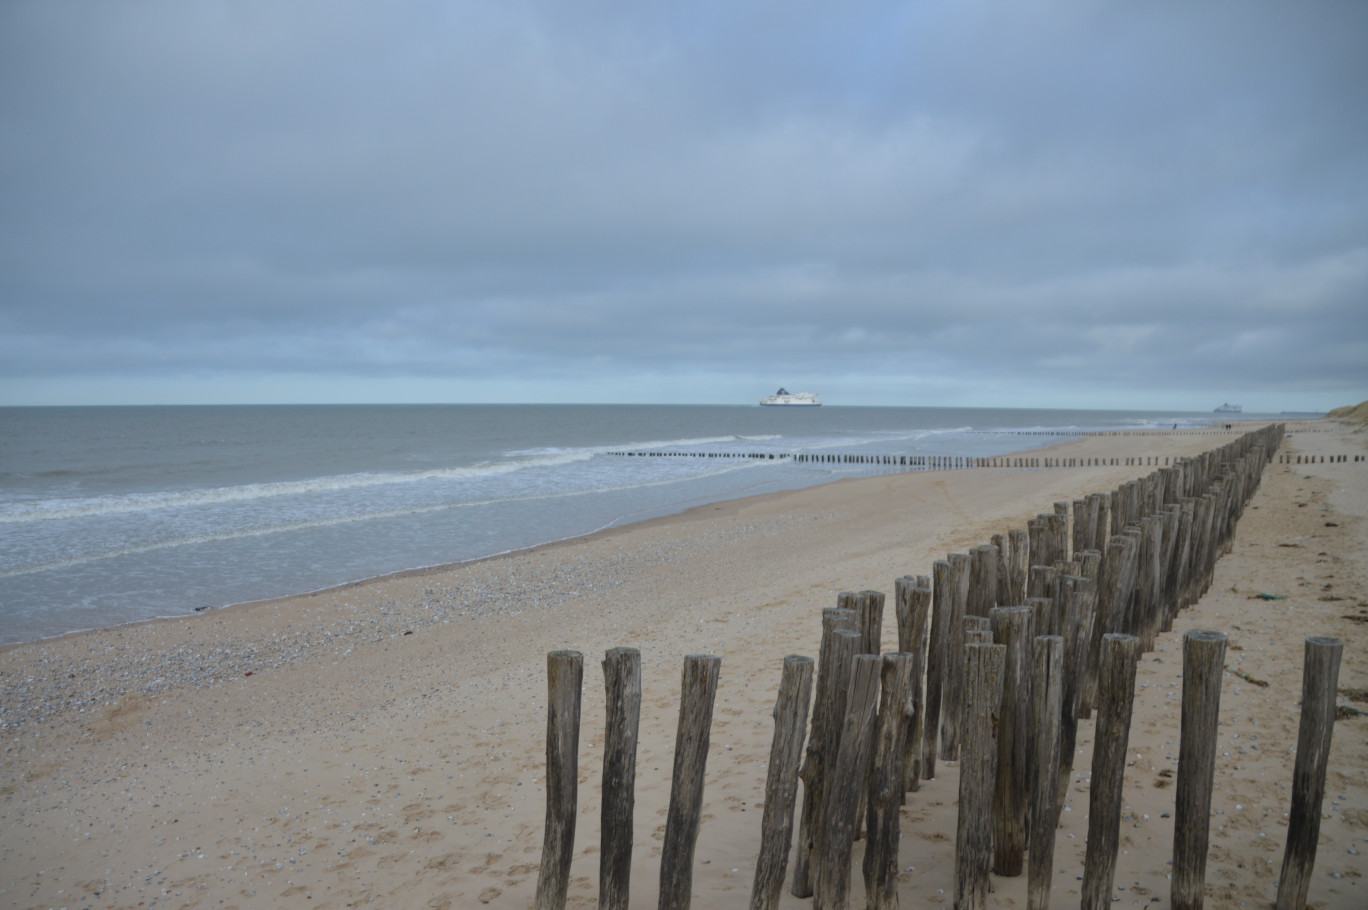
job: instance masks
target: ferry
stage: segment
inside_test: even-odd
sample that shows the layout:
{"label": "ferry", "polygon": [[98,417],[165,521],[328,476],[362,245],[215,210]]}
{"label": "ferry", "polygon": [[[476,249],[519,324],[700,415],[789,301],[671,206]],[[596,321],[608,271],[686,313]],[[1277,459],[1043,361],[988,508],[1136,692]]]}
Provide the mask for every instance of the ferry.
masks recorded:
{"label": "ferry", "polygon": [[820,406],[821,402],[817,394],[808,392],[792,393],[781,387],[778,392],[761,400],[759,405],[766,406]]}
{"label": "ferry", "polygon": [[1237,404],[1223,403],[1222,405],[1214,409],[1214,413],[1221,414],[1238,414],[1242,413],[1242,406]]}

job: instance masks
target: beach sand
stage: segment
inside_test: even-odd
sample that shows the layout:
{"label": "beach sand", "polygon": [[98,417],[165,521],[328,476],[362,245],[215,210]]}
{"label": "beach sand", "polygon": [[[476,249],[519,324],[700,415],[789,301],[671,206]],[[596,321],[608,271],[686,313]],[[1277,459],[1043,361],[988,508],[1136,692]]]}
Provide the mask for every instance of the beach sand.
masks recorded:
{"label": "beach sand", "polygon": [[[655,907],[684,654],[722,656],[693,886],[693,907],[744,907],[751,888],[782,657],[817,653],[821,613],[845,589],[887,591],[884,642],[896,642],[892,581],[1010,530],[1061,501],[1110,490],[1153,469],[1152,464],[1040,470],[1002,468],[893,474],[730,502],[505,557],[378,580],[309,595],[16,646],[0,652],[5,731],[0,787],[0,908],[529,907],[535,890],[545,809],[546,652],[567,647],[586,654],[578,822],[569,907],[596,907],[604,694],[599,664],[606,649],[622,645],[641,649],[644,689],[637,774],[632,906]],[[1343,638],[1340,704],[1368,708],[1368,461],[1368,435],[1346,423],[1292,423],[1282,453],[1350,455],[1348,463],[1270,464],[1207,594],[1140,660],[1116,881],[1117,906],[1168,906],[1174,790],[1164,772],[1177,766],[1182,632],[1205,627],[1229,634],[1207,879],[1207,907],[1269,907],[1276,893],[1289,808],[1305,635]],[[1368,717],[1352,714],[1336,723],[1311,906],[1343,909],[1368,907]],[[943,761],[902,810],[901,907],[951,906],[958,769]],[[1093,721],[1084,719],[1055,854],[1054,907],[1077,906],[1083,862]],[[1191,431],[1082,438],[1038,453],[1078,458],[1189,455],[1226,443],[1235,436]],[[992,906],[1025,908],[1025,877],[993,880]],[[857,843],[851,906],[864,904]]]}

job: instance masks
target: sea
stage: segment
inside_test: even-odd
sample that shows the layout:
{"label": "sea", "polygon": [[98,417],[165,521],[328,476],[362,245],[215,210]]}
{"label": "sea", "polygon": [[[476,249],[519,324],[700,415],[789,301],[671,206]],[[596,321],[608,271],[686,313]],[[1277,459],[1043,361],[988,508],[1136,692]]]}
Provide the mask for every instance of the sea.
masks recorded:
{"label": "sea", "polygon": [[0,644],[31,641],[78,630],[110,626],[324,589],[405,570],[480,559],[689,509],[707,503],[903,469],[879,465],[793,459],[792,455],[992,455],[1047,445],[1080,432],[1213,424],[1213,414],[952,408],[569,405],[236,406],[0,408]]}

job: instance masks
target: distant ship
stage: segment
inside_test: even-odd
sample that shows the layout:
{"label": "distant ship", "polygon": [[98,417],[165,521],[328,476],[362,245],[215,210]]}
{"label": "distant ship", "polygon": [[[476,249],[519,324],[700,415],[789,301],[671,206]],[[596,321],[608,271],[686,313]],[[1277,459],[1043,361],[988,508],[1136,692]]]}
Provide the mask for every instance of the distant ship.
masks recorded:
{"label": "distant ship", "polygon": [[1242,406],[1237,404],[1223,403],[1222,405],[1214,409],[1214,413],[1223,414],[1238,414],[1242,413]]}
{"label": "distant ship", "polygon": [[817,394],[808,392],[792,393],[781,387],[778,392],[761,400],[759,405],[766,406],[820,406],[821,402]]}

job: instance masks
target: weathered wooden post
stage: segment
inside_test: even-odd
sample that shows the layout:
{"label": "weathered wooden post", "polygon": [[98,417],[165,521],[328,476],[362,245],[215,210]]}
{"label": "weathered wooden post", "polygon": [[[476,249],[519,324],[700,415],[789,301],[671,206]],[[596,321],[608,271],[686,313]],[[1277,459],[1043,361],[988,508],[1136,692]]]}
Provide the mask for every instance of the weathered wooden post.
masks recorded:
{"label": "weathered wooden post", "polygon": [[865,775],[878,699],[879,673],[882,661],[878,655],[858,654],[851,663],[845,709],[836,759],[823,796],[822,821],[818,834],[818,848],[821,860],[815,871],[814,910],[843,910],[847,906],[857,809],[864,792]]}
{"label": "weathered wooden post", "polygon": [[899,817],[905,785],[905,742],[910,739],[909,708],[912,698],[912,675],[918,663],[910,652],[882,655],[879,709],[873,735],[873,760],[867,795],[868,838],[863,863],[864,880],[869,910],[896,910],[898,905],[897,892],[898,857],[900,833]]}
{"label": "weathered wooden post", "polygon": [[1097,605],[1089,643],[1086,669],[1079,695],[1078,717],[1090,717],[1092,707],[1096,702],[1097,686],[1102,640],[1105,634],[1119,632],[1123,628],[1125,610],[1134,586],[1137,561],[1137,549],[1134,539],[1123,534],[1117,534],[1108,542],[1106,555],[1102,564],[1097,587]]}
{"label": "weathered wooden post", "polygon": [[970,579],[966,614],[987,617],[991,609],[997,605],[997,580],[996,576],[998,555],[997,548],[990,545],[980,545],[971,550]]}
{"label": "weathered wooden post", "polygon": [[859,643],[859,635],[853,629],[855,613],[847,609],[830,608],[823,610],[823,634],[816,673],[815,702],[812,711],[812,723],[800,776],[804,784],[804,796],[791,892],[796,897],[812,896],[812,867],[828,766],[835,760],[835,744],[839,742],[839,731],[844,709],[845,689],[850,662]]}
{"label": "weathered wooden post", "polygon": [[1002,876],[1012,877],[1022,874],[1026,844],[1026,814],[1029,789],[1028,772],[1033,757],[1032,728],[1032,667],[1031,644],[1034,639],[1030,607],[995,607],[991,612],[994,643],[1006,646],[998,740],[999,752],[993,801],[993,871]]}
{"label": "weathered wooden post", "polygon": [[919,772],[921,779],[934,779],[942,711],[942,700],[950,662],[947,655],[952,627],[958,635],[958,625],[951,626],[951,592],[953,585],[952,568],[947,560],[935,560],[932,569],[932,608],[926,672],[925,717],[923,724],[923,747]]}
{"label": "weathered wooden post", "polygon": [[881,650],[881,643],[885,597],[883,592],[871,590],[862,590],[856,597],[856,609],[860,624],[861,642],[859,653],[870,654],[879,654]]}
{"label": "weathered wooden post", "polygon": [[1133,704],[1139,641],[1134,636],[1111,633],[1104,636],[1100,653],[1098,713],[1092,768],[1088,831],[1083,884],[1080,903],[1082,910],[1103,910],[1110,907],[1119,843],[1119,830],[1126,755]]}
{"label": "weathered wooden post", "polygon": [[1076,585],[1070,595],[1062,629],[1064,653],[1062,703],[1059,738],[1058,783],[1059,799],[1061,806],[1067,792],[1068,780],[1073,768],[1076,750],[1080,693],[1086,661],[1088,641],[1093,623],[1095,592],[1092,580],[1087,578],[1082,585]]}
{"label": "weathered wooden post", "polygon": [[920,785],[926,714],[923,679],[927,660],[926,647],[932,592],[926,576],[909,577],[896,580],[895,587],[896,604],[899,632],[899,651],[912,655],[910,700],[909,707],[911,712],[904,741],[903,764],[905,790],[917,791]]}
{"label": "weathered wooden post", "polygon": [[[862,638],[857,653],[878,655],[881,650],[883,615],[886,597],[883,592],[872,590],[863,590],[856,596],[855,607],[859,620],[859,630]],[[854,829],[856,840],[863,836],[865,824],[865,803],[858,799]],[[867,782],[871,770],[867,764],[863,771],[859,772]],[[866,748],[865,753],[872,761],[872,743]]]}
{"label": "weathered wooden post", "polygon": [[995,600],[998,605],[1013,605],[1021,603],[1012,597],[1011,572],[1011,541],[1009,535],[999,534],[993,534],[990,539],[991,544],[997,549],[997,566],[996,570],[997,588],[997,594]]}
{"label": "weathered wooden post", "polygon": [[631,861],[633,845],[634,784],[642,690],[640,652],[633,648],[620,647],[607,650],[602,666],[605,680],[607,714],[604,743],[601,820],[601,850],[599,880],[599,910],[628,910]]}
{"label": "weathered wooden post", "polygon": [[1029,535],[1027,529],[1013,529],[1008,531],[1009,549],[1009,570],[1010,580],[1009,589],[1011,596],[1005,605],[1018,605],[1023,603],[1026,595],[1027,577],[1031,560],[1029,549]]}
{"label": "weathered wooden post", "polygon": [[721,663],[720,657],[709,655],[687,655],[684,660],[681,705],[676,741],[671,792],[664,836],[659,889],[659,910],[688,910],[691,900],[693,858],[699,829],[705,770],[713,711]]}
{"label": "weathered wooden post", "polygon": [[959,749],[960,735],[959,728],[963,702],[963,690],[959,683],[963,679],[965,653],[961,644],[962,629],[968,590],[970,558],[968,554],[953,553],[948,555],[951,568],[951,605],[945,651],[946,667],[943,677],[946,682],[942,691],[940,746],[940,759],[948,761],[955,760]]}
{"label": "weathered wooden post", "polygon": [[558,910],[566,904],[577,814],[577,766],[583,668],[583,655],[577,651],[557,650],[547,655],[549,704],[547,727],[547,763],[546,786],[547,800],[543,849],[534,903],[535,910]]}
{"label": "weathered wooden post", "polygon": [[954,895],[954,910],[978,910],[987,906],[992,858],[992,802],[998,756],[997,733],[1000,714],[1002,681],[1006,659],[1006,646],[996,644],[973,644],[965,647],[966,657],[965,729],[960,768]]}
{"label": "weathered wooden post", "polygon": [[1216,631],[1192,630],[1184,636],[1183,684],[1179,758],[1175,799],[1171,902],[1174,910],[1201,910],[1209,839],[1209,821],[1216,752],[1219,708],[1227,635]]}
{"label": "weathered wooden post", "polygon": [[799,763],[802,756],[814,671],[814,661],[809,657],[790,655],[784,659],[781,684],[773,715],[775,723],[766,784],[761,840],[749,910],[771,910],[778,907],[788,860],[797,788]]}
{"label": "weathered wooden post", "polygon": [[1031,830],[1029,836],[1028,871],[1028,910],[1044,910],[1048,905],[1051,888],[1055,833],[1060,807],[1060,791],[1057,785],[1060,763],[1060,725],[1063,709],[1064,672],[1063,663],[1063,639],[1058,636],[1040,636],[1035,639],[1033,658],[1033,725],[1035,737],[1035,758],[1031,783]]}
{"label": "weathered wooden post", "polygon": [[1306,638],[1301,712],[1290,817],[1276,903],[1277,910],[1301,910],[1305,907],[1317,846],[1328,759],[1336,710],[1337,683],[1343,643],[1337,638],[1313,636]]}

